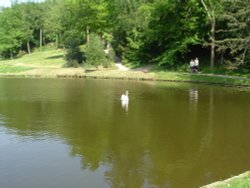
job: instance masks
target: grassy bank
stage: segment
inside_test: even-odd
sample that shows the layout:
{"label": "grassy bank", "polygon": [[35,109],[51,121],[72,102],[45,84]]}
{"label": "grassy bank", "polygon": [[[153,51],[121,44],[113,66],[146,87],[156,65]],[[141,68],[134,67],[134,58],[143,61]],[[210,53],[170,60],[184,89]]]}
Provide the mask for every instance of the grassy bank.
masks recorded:
{"label": "grassy bank", "polygon": [[164,81],[187,82],[198,83],[217,84],[235,86],[250,86],[250,79],[245,77],[231,76],[197,73],[199,74],[193,74],[185,72],[177,72],[157,71],[149,72],[142,69],[137,69],[133,70],[125,71],[110,69],[97,69],[99,70],[84,68],[83,67],[77,68],[62,68],[65,63],[64,54],[64,50],[57,50],[52,48],[48,48],[42,51],[35,51],[34,53],[25,55],[20,58],[12,60],[4,60],[0,61],[0,76],[19,77],[39,77],[62,78],[89,78],[108,79],[147,80]]}
{"label": "grassy bank", "polygon": [[237,86],[250,86],[250,80],[249,78],[234,76],[221,75],[209,74],[204,74],[200,73],[194,74],[190,73],[186,73],[166,72],[157,72],[155,75],[155,76],[157,80],[162,80],[177,81],[201,83],[216,84],[222,85]]}
{"label": "grassy bank", "polygon": [[226,180],[213,183],[202,187],[203,188],[226,188],[230,187],[235,188],[249,188],[250,186],[250,172],[247,172],[238,176],[236,176]]}

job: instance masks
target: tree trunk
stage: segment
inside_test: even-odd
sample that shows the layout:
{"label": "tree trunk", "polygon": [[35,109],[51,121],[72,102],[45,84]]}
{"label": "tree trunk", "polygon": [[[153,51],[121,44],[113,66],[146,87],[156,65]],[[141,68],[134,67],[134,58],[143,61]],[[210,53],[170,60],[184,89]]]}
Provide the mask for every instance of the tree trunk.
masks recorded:
{"label": "tree trunk", "polygon": [[42,49],[43,43],[43,31],[44,30],[40,29],[40,51]]}
{"label": "tree trunk", "polygon": [[10,53],[10,58],[12,61],[13,57],[13,52],[11,48]]}
{"label": "tree trunk", "polygon": [[213,71],[214,68],[215,56],[215,30],[216,22],[214,17],[211,21],[211,52],[210,63],[210,67]]}
{"label": "tree trunk", "polygon": [[221,55],[220,64],[222,65],[224,61],[224,51],[221,51]]}
{"label": "tree trunk", "polygon": [[56,48],[59,48],[59,34],[56,34]]}
{"label": "tree trunk", "polygon": [[240,63],[244,64],[245,62],[246,55],[248,48],[247,46],[246,46],[242,55],[242,58]]}
{"label": "tree trunk", "polygon": [[[204,0],[201,0],[201,2],[207,14],[211,24],[211,50],[210,63],[210,67],[213,71],[214,67],[215,55],[215,26],[216,26],[215,11],[213,5],[212,8],[208,6],[207,5]],[[210,0],[208,4],[210,4],[210,6],[212,2]]]}
{"label": "tree trunk", "polygon": [[90,37],[89,26],[87,26],[86,31],[86,37],[87,47],[89,45],[90,41]]}
{"label": "tree trunk", "polygon": [[30,46],[30,42],[28,40],[27,43],[27,50],[30,55],[31,53]]}

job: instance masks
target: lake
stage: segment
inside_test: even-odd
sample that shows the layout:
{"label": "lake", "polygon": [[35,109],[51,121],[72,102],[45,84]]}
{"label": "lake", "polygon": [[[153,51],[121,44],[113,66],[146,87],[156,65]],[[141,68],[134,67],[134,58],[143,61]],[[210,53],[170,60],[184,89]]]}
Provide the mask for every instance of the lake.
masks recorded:
{"label": "lake", "polygon": [[[121,81],[113,80],[34,79],[0,78],[0,188],[76,188],[83,187],[104,188],[108,187],[121,188],[162,188],[197,187],[236,175],[250,170],[250,89],[202,85],[158,82]],[[128,89],[130,98],[129,103],[121,103],[120,96]]]}

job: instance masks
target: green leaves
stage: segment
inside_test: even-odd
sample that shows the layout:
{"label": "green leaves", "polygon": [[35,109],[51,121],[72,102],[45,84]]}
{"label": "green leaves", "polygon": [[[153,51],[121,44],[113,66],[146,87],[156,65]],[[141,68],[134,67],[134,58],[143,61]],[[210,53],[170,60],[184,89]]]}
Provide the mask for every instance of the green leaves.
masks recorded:
{"label": "green leaves", "polygon": [[95,34],[91,34],[90,37],[91,42],[90,43],[87,47],[86,50],[86,63],[95,67],[99,67],[97,66],[102,65],[105,67],[107,67],[109,66],[111,62],[110,61],[106,56],[105,52],[104,51],[104,47],[103,43],[100,38],[96,35]]}
{"label": "green leaves", "polygon": [[241,66],[250,66],[250,40],[249,36],[250,30],[250,24],[249,19],[250,13],[249,9],[250,9],[250,1],[234,1],[225,3],[223,13],[219,18],[218,30],[217,35],[218,35],[217,44],[217,51],[223,53],[226,51],[229,52],[228,57],[229,55],[229,60],[233,61],[236,65]]}
{"label": "green leaves", "polygon": [[87,26],[90,27],[91,31],[96,32],[101,32],[105,31],[105,28],[107,28],[109,24],[108,15],[109,17],[108,6],[108,1],[106,0],[94,0],[88,1],[90,0],[77,0],[73,3],[71,3],[72,7],[74,10],[73,16],[74,22],[74,24],[78,30],[85,30]]}
{"label": "green leaves", "polygon": [[[212,42],[219,53],[226,52],[227,59],[233,59],[240,62],[249,62],[250,57],[249,46],[249,1],[200,0],[47,0],[42,3],[34,3],[30,2],[17,4],[0,12],[0,54],[5,57],[11,57],[10,53],[17,54],[19,50],[24,50],[37,47],[39,43],[55,43],[58,48],[62,43],[67,47],[65,40],[72,31],[77,39],[78,46],[87,43],[92,43],[91,36],[89,41],[89,33],[100,36],[100,40],[92,36],[93,42],[100,49],[99,56],[103,51],[103,47],[95,41],[99,40],[103,43],[108,41],[114,49],[117,56],[124,58],[124,61],[138,65],[151,63],[155,63],[169,67],[179,66],[185,62],[185,58],[192,56],[197,52],[189,51],[195,46],[201,47],[205,42],[211,46]],[[213,22],[213,28],[209,25]],[[96,51],[93,45],[92,50]],[[42,36],[44,30],[45,37]],[[211,31],[216,29],[218,32]]]}
{"label": "green leaves", "polygon": [[160,65],[164,65],[173,66],[181,62],[187,52],[190,45],[202,44],[201,27],[204,21],[204,16],[200,6],[196,1],[180,1],[182,2],[171,0],[166,1],[160,0],[156,0],[152,3],[141,3],[136,12],[137,17],[133,20],[140,20],[140,23],[128,32],[127,33],[127,50],[125,53],[125,57],[130,61],[135,61],[135,63],[151,63],[156,62]]}
{"label": "green leaves", "polygon": [[22,22],[19,21],[21,14],[19,7],[15,7],[13,8],[4,9],[4,10],[0,15],[0,26],[1,24],[0,33],[0,54],[4,57],[11,57],[11,59],[14,52],[14,54],[18,53],[20,47],[24,38],[24,34],[21,28],[22,28]]}

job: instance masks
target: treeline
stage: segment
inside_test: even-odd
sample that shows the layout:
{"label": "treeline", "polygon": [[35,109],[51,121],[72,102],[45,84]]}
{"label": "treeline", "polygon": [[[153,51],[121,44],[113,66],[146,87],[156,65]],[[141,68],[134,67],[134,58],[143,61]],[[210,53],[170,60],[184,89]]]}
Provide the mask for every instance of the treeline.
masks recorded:
{"label": "treeline", "polygon": [[104,55],[91,54],[91,50],[102,52],[105,48],[109,51],[113,51],[119,57],[136,65],[156,63],[156,64],[171,68],[185,64],[192,58],[197,56],[201,58],[205,57],[210,58],[210,66],[230,64],[238,68],[249,70],[250,64],[250,0],[90,0],[46,0],[45,2],[39,3],[30,2],[26,3],[14,3],[11,8],[5,8],[0,11],[0,54],[2,58],[12,58],[23,53],[32,53],[33,48],[42,48],[42,46],[50,43],[60,48],[66,48],[71,49],[72,56],[80,56],[80,60],[76,58],[80,63],[86,58],[80,51],[79,46],[84,45],[91,48],[85,50],[90,54],[88,58],[94,62],[98,59],[104,57]]}

